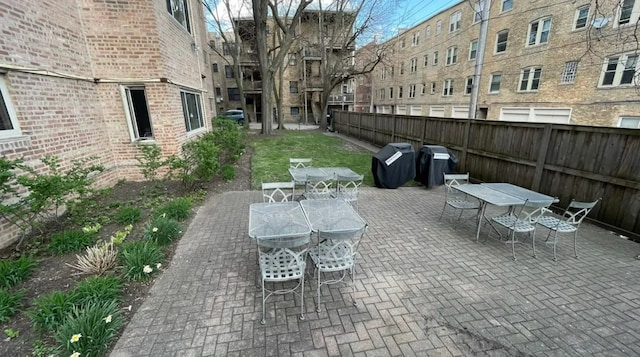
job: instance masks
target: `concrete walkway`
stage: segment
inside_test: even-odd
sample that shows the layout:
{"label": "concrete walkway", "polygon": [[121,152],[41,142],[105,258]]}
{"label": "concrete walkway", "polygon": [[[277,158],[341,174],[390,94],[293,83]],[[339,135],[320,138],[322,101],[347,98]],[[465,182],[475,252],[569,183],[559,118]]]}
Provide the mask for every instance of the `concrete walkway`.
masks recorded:
{"label": "concrete walkway", "polygon": [[[442,188],[405,187],[393,190],[365,188],[360,195],[359,210],[370,225],[361,246],[357,269],[357,307],[351,304],[349,289],[338,284],[322,290],[322,313],[315,312],[315,289],[313,281],[305,286],[306,321],[298,320],[299,304],[290,294],[269,299],[267,325],[261,325],[261,292],[255,287],[256,263],[256,246],[247,236],[248,204],[262,200],[259,192],[231,192],[212,196],[200,209],[179,244],[172,262],[155,283],[148,297],[128,325],[111,356],[473,356],[481,355],[616,356],[640,355],[640,262],[633,257],[640,252],[640,245],[589,224],[582,225],[579,238],[580,259],[575,259],[570,239],[563,240],[558,249],[559,262],[552,261],[552,251],[542,243],[538,244],[538,258],[532,258],[530,244],[517,246],[518,261],[512,261],[510,247],[492,238],[476,243],[473,220],[464,221],[455,227],[449,218],[438,221],[444,197]],[[540,241],[547,233],[540,229],[538,235]],[[488,229],[484,229],[480,238],[487,238]]]}

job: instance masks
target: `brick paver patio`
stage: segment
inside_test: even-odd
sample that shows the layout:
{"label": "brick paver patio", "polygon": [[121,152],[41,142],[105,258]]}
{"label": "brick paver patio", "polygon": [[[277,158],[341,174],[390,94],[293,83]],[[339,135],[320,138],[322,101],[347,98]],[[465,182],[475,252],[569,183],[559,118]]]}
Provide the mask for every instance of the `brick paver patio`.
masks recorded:
{"label": "brick paver patio", "polygon": [[[306,321],[298,320],[299,307],[291,294],[268,300],[267,325],[261,325],[261,292],[255,287],[256,247],[247,236],[248,204],[262,200],[259,192],[232,192],[212,196],[200,209],[181,241],[171,264],[156,282],[149,295],[124,332],[111,356],[389,356],[568,355],[621,356],[640,355],[640,261],[633,258],[640,252],[640,246],[587,223],[581,227],[578,246],[580,259],[573,258],[572,239],[565,239],[558,246],[558,262],[553,262],[551,250],[540,242],[537,258],[533,258],[530,244],[516,245],[518,260],[512,262],[510,247],[494,239],[476,243],[474,221],[470,220],[454,226],[449,218],[438,221],[444,196],[442,188],[407,187],[394,190],[365,188],[360,195],[359,211],[370,225],[361,247],[357,271],[357,307],[350,302],[349,289],[339,284],[323,289],[322,312],[316,314],[313,279],[305,287]],[[547,232],[541,228],[537,236],[542,241]],[[486,238],[488,229],[484,229],[480,238]]]}

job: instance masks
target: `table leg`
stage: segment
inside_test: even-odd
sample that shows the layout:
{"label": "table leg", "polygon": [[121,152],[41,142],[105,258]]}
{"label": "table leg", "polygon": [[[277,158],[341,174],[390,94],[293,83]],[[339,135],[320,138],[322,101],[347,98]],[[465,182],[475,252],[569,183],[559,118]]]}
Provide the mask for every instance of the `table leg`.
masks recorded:
{"label": "table leg", "polygon": [[487,204],[487,203],[483,201],[481,201],[481,208],[479,211],[478,216],[479,214],[478,221],[478,226],[476,236],[476,242],[480,241],[479,240],[479,236],[483,219],[485,219],[486,221],[485,212]]}

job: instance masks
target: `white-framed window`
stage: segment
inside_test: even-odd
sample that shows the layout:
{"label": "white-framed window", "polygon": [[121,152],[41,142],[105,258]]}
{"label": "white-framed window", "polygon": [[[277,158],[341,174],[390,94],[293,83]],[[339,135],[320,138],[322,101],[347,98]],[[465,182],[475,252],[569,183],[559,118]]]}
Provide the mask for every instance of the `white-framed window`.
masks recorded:
{"label": "white-framed window", "polygon": [[632,0],[620,0],[619,5],[617,11],[617,20],[616,22],[617,26],[625,25],[630,24],[636,24],[638,21],[640,13],[640,1]]}
{"label": "white-framed window", "polygon": [[551,18],[544,18],[530,23],[529,27],[529,31],[527,37],[528,39],[527,46],[531,46],[543,44],[548,43],[549,39],[551,23]]}
{"label": "white-framed window", "polygon": [[430,94],[432,94],[432,95],[436,93],[436,82],[431,82],[430,87]]}
{"label": "white-framed window", "polygon": [[526,68],[521,70],[519,90],[521,92],[532,91],[536,91],[539,89],[541,77],[541,73],[542,67],[532,67]]}
{"label": "white-framed window", "polygon": [[473,85],[473,76],[470,76],[466,78],[464,94],[466,95],[470,95],[472,93]]}
{"label": "white-framed window", "polygon": [[298,116],[300,113],[300,107],[290,107],[290,115],[294,116]]}
{"label": "white-framed window", "polygon": [[424,67],[428,66],[428,55],[424,55],[423,58],[423,65]]}
{"label": "white-framed window", "polygon": [[619,118],[618,127],[625,128],[627,128],[640,129],[640,117],[635,117],[629,116],[627,117],[621,117]]}
{"label": "white-framed window", "polygon": [[288,62],[290,66],[296,66],[297,64],[297,54],[295,53],[289,53],[288,56]]}
{"label": "white-framed window", "polygon": [[393,87],[389,87],[389,99],[393,99]]}
{"label": "white-framed window", "polygon": [[457,61],[457,48],[456,46],[452,46],[447,49],[447,51],[446,64],[449,65],[455,64]]}
{"label": "white-framed window", "polygon": [[298,81],[289,81],[290,87],[290,93],[298,93]]}
{"label": "white-framed window", "polygon": [[502,0],[501,11],[502,12],[504,12],[512,9],[513,7],[513,0]]}
{"label": "white-framed window", "polygon": [[381,89],[380,90],[380,95],[379,93],[380,99],[385,99],[385,89],[383,88]]}
{"label": "white-framed window", "polygon": [[12,104],[4,74],[0,76],[0,139],[21,136],[21,131],[17,119],[16,113]]}
{"label": "white-framed window", "polygon": [[501,53],[505,52],[507,48],[508,38],[508,34],[509,34],[508,30],[505,30],[497,33],[496,42],[495,53]]}
{"label": "white-framed window", "polygon": [[483,10],[483,0],[477,0],[474,4],[474,21],[473,19],[474,24],[479,22],[482,20]]}
{"label": "white-framed window", "polygon": [[501,81],[502,77],[502,73],[492,73],[491,76],[489,89],[489,93],[499,93],[500,89]]}
{"label": "white-framed window", "polygon": [[589,19],[589,14],[590,8],[588,5],[577,9],[575,15],[574,25],[573,29],[576,30],[586,28],[588,19]]}
{"label": "white-framed window", "polygon": [[403,88],[404,87],[400,86],[398,88],[398,98],[403,98]]}
{"label": "white-framed window", "polygon": [[189,33],[191,32],[189,18],[189,10],[187,5],[188,1],[186,0],[166,0],[167,10],[177,22],[181,24]]}
{"label": "white-framed window", "polygon": [[450,15],[449,31],[450,33],[459,30],[461,26],[461,21],[462,13],[461,11],[457,11]]}
{"label": "white-framed window", "polygon": [[147,102],[145,88],[143,85],[138,86],[120,86],[125,111],[125,115],[127,118],[130,135],[132,141],[143,140],[150,140],[154,138]]}
{"label": "white-framed window", "polygon": [[412,41],[412,47],[415,47],[419,45],[419,40],[420,32],[416,32],[413,34]]}
{"label": "white-framed window", "polygon": [[629,85],[634,85],[634,79],[639,68],[638,54],[621,54],[623,55],[618,55],[607,58],[604,63],[600,81],[600,86],[605,87],[609,87]]}
{"label": "white-framed window", "polygon": [[426,25],[425,34],[425,39],[429,39],[431,34],[431,27],[429,24],[427,27]]}
{"label": "white-framed window", "polygon": [[404,74],[404,62],[402,62],[400,63],[399,74],[402,75]]}
{"label": "white-framed window", "polygon": [[469,60],[475,60],[477,56],[478,45],[478,41],[477,39],[470,42],[469,55]]}
{"label": "white-framed window", "polygon": [[409,86],[409,91],[408,98],[415,98],[416,92],[416,86],[417,85],[413,84]]}
{"label": "white-framed window", "polygon": [[438,51],[435,51],[433,54],[433,64],[434,66],[438,64]]}
{"label": "white-framed window", "polygon": [[394,74],[394,70],[395,68],[396,67],[392,66],[390,68],[390,75],[393,79]]}
{"label": "white-framed window", "polygon": [[439,19],[436,23],[436,36],[439,35],[440,35],[442,26],[442,21],[440,20]]}
{"label": "white-framed window", "polygon": [[400,41],[400,48],[403,48],[401,49],[405,48],[405,38],[402,38]]}
{"label": "white-framed window", "polygon": [[381,79],[384,80],[386,79],[387,75],[387,68],[385,67],[383,67],[381,71]]}
{"label": "white-framed window", "polygon": [[425,95],[426,93],[426,83],[423,82],[422,84],[421,91],[421,95]]}
{"label": "white-framed window", "polygon": [[572,83],[576,80],[575,79],[577,73],[578,61],[569,61],[564,64],[561,80],[561,83],[565,84]]}
{"label": "white-framed window", "polygon": [[227,65],[225,65],[225,78],[231,79],[235,77],[234,72],[233,66]]}
{"label": "white-framed window", "polygon": [[453,94],[453,79],[445,79],[443,82],[443,96],[452,96]]}
{"label": "white-framed window", "polygon": [[412,58],[410,64],[410,73],[415,73],[417,70],[417,58]]}
{"label": "white-framed window", "polygon": [[202,113],[201,106],[200,95],[196,93],[183,90],[181,90],[181,96],[185,125],[187,132],[191,132],[204,127],[203,115]]}

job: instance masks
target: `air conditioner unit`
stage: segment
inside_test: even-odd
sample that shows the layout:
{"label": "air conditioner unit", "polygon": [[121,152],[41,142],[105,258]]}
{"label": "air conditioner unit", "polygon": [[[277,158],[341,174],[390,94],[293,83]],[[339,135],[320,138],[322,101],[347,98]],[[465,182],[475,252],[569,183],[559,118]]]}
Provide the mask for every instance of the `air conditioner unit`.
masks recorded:
{"label": "air conditioner unit", "polygon": [[221,103],[223,101],[223,97],[216,97],[216,103]]}

